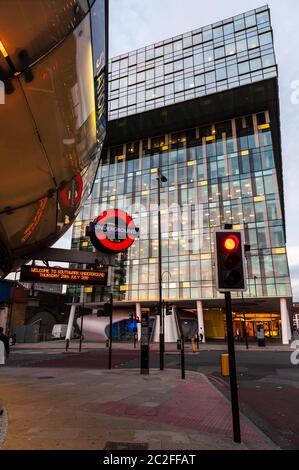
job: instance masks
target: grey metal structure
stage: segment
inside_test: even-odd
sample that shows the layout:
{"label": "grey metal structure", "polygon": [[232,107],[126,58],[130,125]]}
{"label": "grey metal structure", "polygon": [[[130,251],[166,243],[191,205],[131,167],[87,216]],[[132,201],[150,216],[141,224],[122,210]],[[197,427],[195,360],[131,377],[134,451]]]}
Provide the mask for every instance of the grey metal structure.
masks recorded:
{"label": "grey metal structure", "polygon": [[0,278],[20,264],[20,259],[54,243],[71,225],[91,190],[106,134],[106,104],[108,0],[44,0],[40,2],[33,0],[20,1],[14,0],[0,2],[0,80],[5,90],[4,103],[0,105],[0,150],[2,178],[0,189]]}

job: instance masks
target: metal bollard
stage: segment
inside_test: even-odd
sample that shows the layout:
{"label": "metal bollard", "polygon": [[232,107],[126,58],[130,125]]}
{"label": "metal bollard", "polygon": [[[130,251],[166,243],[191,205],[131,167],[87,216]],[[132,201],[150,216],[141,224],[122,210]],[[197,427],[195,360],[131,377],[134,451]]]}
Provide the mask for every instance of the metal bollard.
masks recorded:
{"label": "metal bollard", "polygon": [[223,377],[227,377],[230,375],[229,372],[229,354],[226,353],[222,353],[221,356],[221,374]]}

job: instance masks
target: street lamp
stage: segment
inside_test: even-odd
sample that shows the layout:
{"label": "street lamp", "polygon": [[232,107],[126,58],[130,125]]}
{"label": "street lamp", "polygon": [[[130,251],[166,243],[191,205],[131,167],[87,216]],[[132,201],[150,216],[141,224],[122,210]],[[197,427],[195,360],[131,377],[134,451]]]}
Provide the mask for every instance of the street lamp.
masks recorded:
{"label": "street lamp", "polygon": [[167,178],[163,175],[162,175],[160,167],[158,169],[158,179],[157,177],[158,183],[158,268],[159,290],[159,303],[160,325],[160,333],[159,337],[160,349],[160,370],[164,370],[164,335],[163,320],[162,316],[163,312],[162,313],[163,308],[162,303],[162,263],[161,240],[161,212],[160,208],[161,202],[160,194],[161,188],[161,183],[167,182]]}

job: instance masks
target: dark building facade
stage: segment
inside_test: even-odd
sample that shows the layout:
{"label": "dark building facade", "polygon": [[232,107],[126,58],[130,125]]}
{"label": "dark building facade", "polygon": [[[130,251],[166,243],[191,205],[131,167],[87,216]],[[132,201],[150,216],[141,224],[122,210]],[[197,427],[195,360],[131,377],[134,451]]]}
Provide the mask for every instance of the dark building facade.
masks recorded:
{"label": "dark building facade", "polygon": [[[73,248],[93,250],[84,228],[108,207],[126,210],[140,229],[140,236],[128,251],[117,255],[112,288],[117,312],[123,317],[136,308],[138,315],[143,307],[151,308],[159,298],[158,271],[158,168],[168,181],[161,184],[162,248],[162,297],[174,306],[188,339],[201,327],[207,338],[223,338],[225,334],[224,296],[215,290],[215,279],[213,233],[227,224],[243,232],[246,242],[251,247],[246,257],[247,291],[233,296],[234,326],[243,333],[255,338],[258,325],[263,325],[266,336],[288,342],[291,334],[288,310],[292,296],[286,250],[277,66],[274,52],[269,10],[266,6],[114,58],[110,62],[108,144],[103,155],[91,197],[84,206],[73,227]],[[107,298],[108,289],[90,287],[85,290],[85,302],[94,308]],[[71,289],[71,295],[79,295],[78,291]],[[169,330],[174,327],[169,318]]]}

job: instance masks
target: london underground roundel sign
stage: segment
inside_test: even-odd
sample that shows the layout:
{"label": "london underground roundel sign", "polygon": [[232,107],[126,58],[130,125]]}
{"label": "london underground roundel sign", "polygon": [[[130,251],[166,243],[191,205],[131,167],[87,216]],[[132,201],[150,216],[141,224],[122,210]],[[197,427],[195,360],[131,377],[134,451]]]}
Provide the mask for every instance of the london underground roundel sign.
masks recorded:
{"label": "london underground roundel sign", "polygon": [[92,224],[90,234],[90,238],[94,246],[100,251],[108,253],[117,253],[128,249],[133,243],[135,239],[139,234],[139,228],[136,227],[132,218],[124,211],[117,209],[110,209],[103,212]]}

